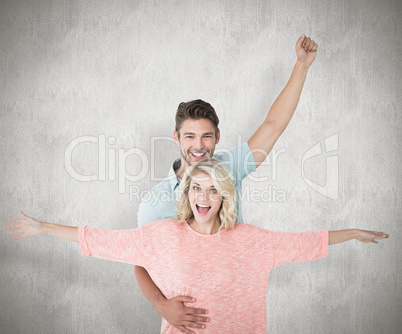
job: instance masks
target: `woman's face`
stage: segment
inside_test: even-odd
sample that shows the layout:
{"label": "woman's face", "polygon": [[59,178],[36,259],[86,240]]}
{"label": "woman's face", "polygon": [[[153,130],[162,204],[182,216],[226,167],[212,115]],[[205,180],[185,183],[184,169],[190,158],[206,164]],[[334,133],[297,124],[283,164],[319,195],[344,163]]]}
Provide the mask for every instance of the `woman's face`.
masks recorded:
{"label": "woman's face", "polygon": [[222,198],[218,191],[215,187],[210,176],[207,174],[200,172],[193,176],[190,184],[189,195],[190,204],[195,218],[197,222],[201,223],[214,222],[216,219],[220,208],[222,203]]}

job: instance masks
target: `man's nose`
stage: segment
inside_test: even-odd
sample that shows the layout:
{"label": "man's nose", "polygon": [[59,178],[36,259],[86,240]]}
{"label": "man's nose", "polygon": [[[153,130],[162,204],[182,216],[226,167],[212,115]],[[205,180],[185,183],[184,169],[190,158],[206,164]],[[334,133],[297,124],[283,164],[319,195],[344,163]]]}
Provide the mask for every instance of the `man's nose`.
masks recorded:
{"label": "man's nose", "polygon": [[196,148],[198,149],[202,149],[204,148],[203,141],[201,137],[197,137],[196,139],[196,143],[194,144],[196,144]]}

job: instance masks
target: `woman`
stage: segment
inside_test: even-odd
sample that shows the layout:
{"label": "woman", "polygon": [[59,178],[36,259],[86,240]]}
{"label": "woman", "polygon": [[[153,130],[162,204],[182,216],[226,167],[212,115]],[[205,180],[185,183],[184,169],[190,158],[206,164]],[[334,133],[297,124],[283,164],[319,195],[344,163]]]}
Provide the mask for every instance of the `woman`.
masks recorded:
{"label": "woman", "polygon": [[[188,169],[180,185],[178,201],[178,219],[161,220],[133,230],[110,231],[83,226],[72,227],[40,222],[22,213],[22,219],[11,219],[6,221],[18,223],[4,227],[18,229],[7,234],[24,233],[14,239],[35,235],[48,234],[79,243],[81,248],[82,255],[93,256],[105,259],[129,263],[145,267],[167,299],[180,295],[196,296],[195,308],[199,305],[209,310],[209,321],[203,331],[193,330],[200,333],[266,333],[266,296],[269,273],[273,267],[288,262],[310,261],[327,256],[328,245],[355,239],[367,243],[377,243],[376,239],[389,238],[385,233],[353,229],[329,232],[325,230],[300,233],[274,232],[266,230],[247,224],[236,223],[235,194],[234,181],[228,170],[217,160],[201,162]],[[180,331],[163,319],[161,333],[176,333]]]}

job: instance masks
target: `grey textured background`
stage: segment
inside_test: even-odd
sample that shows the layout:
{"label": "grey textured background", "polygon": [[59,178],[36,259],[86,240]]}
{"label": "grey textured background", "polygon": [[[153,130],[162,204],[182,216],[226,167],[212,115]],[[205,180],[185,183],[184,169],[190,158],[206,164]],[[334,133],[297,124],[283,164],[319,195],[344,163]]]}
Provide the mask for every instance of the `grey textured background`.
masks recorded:
{"label": "grey textured background", "polygon": [[[66,148],[72,140],[84,136],[116,137],[117,143],[105,147],[116,150],[137,147],[150,156],[152,136],[171,136],[174,126],[173,119],[178,102],[201,98],[212,103],[221,119],[222,140],[218,148],[230,147],[249,138],[264,118],[274,100],[287,82],[296,59],[294,48],[297,38],[304,32],[319,43],[319,54],[309,73],[295,116],[274,148],[284,152],[278,157],[276,178],[270,165],[262,166],[254,175],[270,177],[267,181],[246,180],[245,189],[268,189],[269,185],[285,195],[285,201],[244,201],[244,220],[271,230],[300,231],[325,228],[331,230],[351,227],[386,231],[391,237],[377,245],[364,245],[355,241],[331,247],[327,258],[315,262],[283,265],[272,272],[267,296],[268,333],[400,333],[402,308],[400,227],[401,221],[401,67],[401,1],[395,1],[151,1],[0,1],[1,139],[1,218],[18,217],[20,208],[38,219],[72,225],[84,224],[112,229],[135,228],[139,201],[129,197],[128,186],[145,191],[155,184],[149,168],[143,180],[127,182],[126,192],[119,193],[117,180],[83,182],[73,179],[66,171],[64,159]],[[142,296],[135,282],[132,266],[81,257],[78,246],[47,236],[13,241],[2,232],[1,237],[0,333],[158,333],[161,319]],[[339,158],[339,198],[332,200],[311,189],[301,177],[301,160],[307,150],[333,134],[339,134],[339,150],[333,154]],[[73,167],[81,173],[90,175],[98,171],[96,144],[86,143],[73,152]],[[163,178],[178,151],[172,142],[161,142],[156,148],[156,175]],[[306,177],[325,184],[325,154],[306,162]],[[142,163],[138,157],[132,156],[126,160],[127,172],[137,174]]]}

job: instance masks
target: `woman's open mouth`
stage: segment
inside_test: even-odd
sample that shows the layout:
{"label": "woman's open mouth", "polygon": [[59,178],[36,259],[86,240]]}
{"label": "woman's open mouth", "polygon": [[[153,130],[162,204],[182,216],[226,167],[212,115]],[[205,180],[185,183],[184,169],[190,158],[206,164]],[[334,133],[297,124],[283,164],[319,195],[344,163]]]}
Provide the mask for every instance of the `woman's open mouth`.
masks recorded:
{"label": "woman's open mouth", "polygon": [[200,216],[204,216],[208,214],[208,213],[211,208],[211,206],[209,206],[201,204],[196,204],[196,207],[198,212]]}

